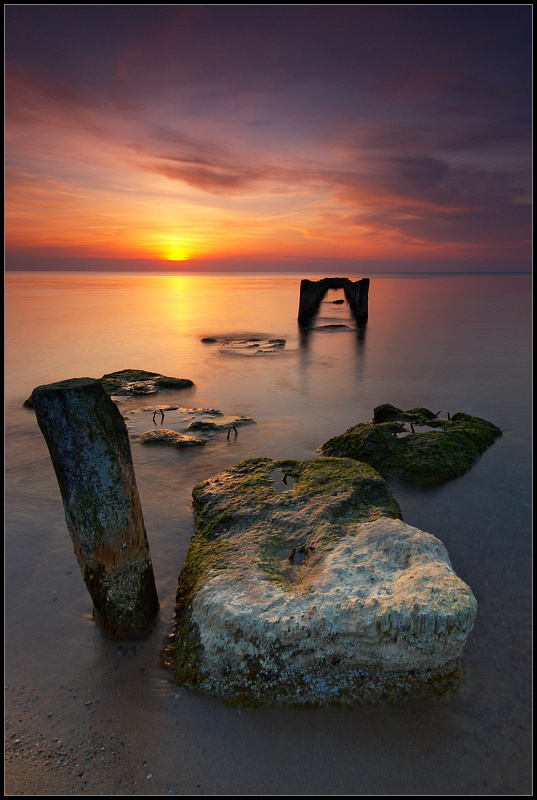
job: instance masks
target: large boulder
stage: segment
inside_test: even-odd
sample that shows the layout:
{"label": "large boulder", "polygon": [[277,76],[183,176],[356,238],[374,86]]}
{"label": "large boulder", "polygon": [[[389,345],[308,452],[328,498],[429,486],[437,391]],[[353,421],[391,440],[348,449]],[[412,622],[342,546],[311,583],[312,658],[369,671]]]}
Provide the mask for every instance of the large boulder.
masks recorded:
{"label": "large boulder", "polygon": [[329,440],[320,447],[322,455],[353,458],[371,465],[383,475],[395,477],[403,481],[424,486],[439,485],[465,473],[502,432],[492,422],[460,412],[447,419],[441,419],[427,408],[419,408],[403,411],[389,404],[375,407],[373,420],[369,423],[360,423],[350,428],[344,433]]}
{"label": "large boulder", "polygon": [[405,524],[387,484],[373,468],[350,459],[320,457],[305,461],[274,461],[264,458],[247,460],[196,486],[192,492],[198,524],[178,582],[175,639],[166,656],[179,681],[233,701],[288,704],[377,701],[382,698],[395,699],[444,684],[458,674],[460,654],[476,615],[476,601],[469,587],[454,574],[444,545],[433,536]]}

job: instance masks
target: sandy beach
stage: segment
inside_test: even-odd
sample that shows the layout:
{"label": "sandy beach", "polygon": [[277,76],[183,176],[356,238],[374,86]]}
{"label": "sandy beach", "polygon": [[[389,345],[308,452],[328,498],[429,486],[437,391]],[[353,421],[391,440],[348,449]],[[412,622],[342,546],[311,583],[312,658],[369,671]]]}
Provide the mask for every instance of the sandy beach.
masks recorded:
{"label": "sandy beach", "polygon": [[[520,752],[524,751],[530,722],[529,714],[514,706],[511,713],[519,715],[517,729],[505,730],[492,703],[489,710],[466,699],[445,702],[425,701],[396,708],[323,709],[302,711],[225,707],[218,701],[167,684],[164,675],[151,675],[146,665],[152,644],[109,647],[110,658],[117,675],[117,688],[113,696],[101,697],[94,687],[65,686],[52,711],[46,711],[47,704],[33,686],[19,691],[7,700],[7,749],[5,793],[16,795],[74,795],[81,794],[159,795],[434,794],[442,786],[442,794],[531,794],[530,783],[520,783]],[[161,707],[146,709],[136,701],[147,680],[160,681]],[[476,746],[487,736],[482,759],[475,759]],[[47,718],[46,730],[37,718],[44,713]],[[504,765],[513,763],[512,774]]]}

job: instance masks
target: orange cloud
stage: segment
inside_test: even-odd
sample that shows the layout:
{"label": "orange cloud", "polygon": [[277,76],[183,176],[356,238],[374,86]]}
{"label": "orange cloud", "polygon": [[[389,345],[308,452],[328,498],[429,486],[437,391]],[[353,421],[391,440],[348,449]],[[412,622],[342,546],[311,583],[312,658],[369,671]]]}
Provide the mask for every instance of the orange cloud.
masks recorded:
{"label": "orange cloud", "polygon": [[[403,7],[274,7],[249,7],[236,13],[232,7],[133,7],[127,15],[121,7],[74,7],[60,29],[61,7],[9,7],[6,64],[6,250],[22,253],[77,252],[81,255],[192,259],[227,256],[405,258],[500,252],[518,257],[531,252],[530,181],[527,95],[517,89],[526,83],[524,58],[503,34],[509,11],[493,24],[495,12],[435,10],[412,12]],[[455,60],[441,20],[453,16],[459,49]],[[511,57],[500,76],[494,70],[502,46]],[[486,30],[493,47],[474,34]],[[435,30],[434,48],[424,32]]]}

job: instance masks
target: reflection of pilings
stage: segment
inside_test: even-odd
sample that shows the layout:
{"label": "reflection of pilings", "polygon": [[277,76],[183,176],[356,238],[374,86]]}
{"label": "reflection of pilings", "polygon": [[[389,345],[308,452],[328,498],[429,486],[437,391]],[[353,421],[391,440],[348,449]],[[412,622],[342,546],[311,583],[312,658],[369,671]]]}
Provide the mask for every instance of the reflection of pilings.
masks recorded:
{"label": "reflection of pilings", "polygon": [[301,350],[307,350],[309,347],[310,341],[310,336],[312,332],[310,327],[303,325],[298,327],[299,339],[299,343]]}
{"label": "reflection of pilings", "polygon": [[146,534],[134,472],[128,435],[124,419],[98,379],[80,378],[38,387],[31,393],[38,423],[47,444],[62,496],[67,527],[72,539],[77,560],[94,605],[94,616],[104,634],[112,638],[136,638],[147,633],[154,622],[159,606]]}
{"label": "reflection of pilings", "polygon": [[368,315],[368,296],[370,280],[366,278],[356,281],[352,281],[346,278],[326,278],[316,281],[305,279],[301,280],[298,319],[299,325],[307,325],[315,314],[324,296],[329,289],[338,289],[343,288],[346,298],[349,303],[352,312],[357,322],[366,322]]}
{"label": "reflection of pilings", "polygon": [[364,322],[357,324],[356,337],[356,342],[358,346],[358,349],[360,349],[364,346],[366,337],[367,328],[367,324]]}

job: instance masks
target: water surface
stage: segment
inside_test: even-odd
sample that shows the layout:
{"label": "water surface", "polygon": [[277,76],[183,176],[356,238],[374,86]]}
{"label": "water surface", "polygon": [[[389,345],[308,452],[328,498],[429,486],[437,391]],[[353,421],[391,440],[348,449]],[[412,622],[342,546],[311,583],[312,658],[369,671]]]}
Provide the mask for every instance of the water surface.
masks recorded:
{"label": "water surface", "polygon": [[[530,794],[531,578],[531,289],[528,276],[380,277],[371,280],[368,324],[357,329],[341,292],[328,292],[311,331],[304,333],[297,326],[300,277],[7,274],[6,281],[6,529],[5,552],[6,733],[8,744],[8,780],[34,780],[42,793],[199,794]],[[289,711],[277,708],[236,709],[173,684],[158,664],[158,654],[172,628],[175,585],[193,532],[192,485],[245,457],[310,458],[324,441],[361,421],[368,421],[381,403],[479,415],[499,426],[504,433],[466,475],[436,490],[417,490],[389,481],[406,521],[442,539],[458,575],[470,585],[478,601],[478,617],[463,654],[469,684],[465,693],[448,701],[421,700],[395,707]],[[238,428],[238,435],[216,434],[206,447],[180,450],[131,444],[161,606],[158,626],[146,641],[128,645],[104,640],[91,620],[91,604],[76,564],[51,463],[32,411],[21,406],[36,385],[74,377],[95,377],[127,367],[192,379],[196,387],[143,401],[219,409],[225,414],[251,416],[257,424]],[[253,357],[220,352],[222,338],[286,339],[284,349]],[[140,401],[125,401],[122,409],[138,407]]]}

